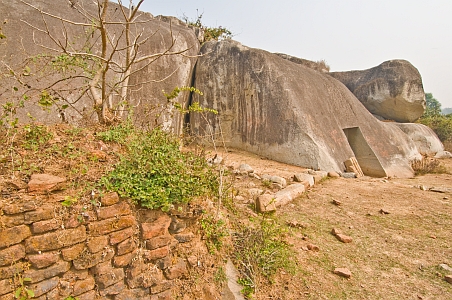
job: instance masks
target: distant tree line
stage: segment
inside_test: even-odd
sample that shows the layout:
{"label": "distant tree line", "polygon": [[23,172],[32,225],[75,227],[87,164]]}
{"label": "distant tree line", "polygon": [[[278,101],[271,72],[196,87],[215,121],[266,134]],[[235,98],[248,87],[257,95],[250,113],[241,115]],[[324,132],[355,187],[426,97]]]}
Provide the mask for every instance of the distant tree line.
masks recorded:
{"label": "distant tree line", "polygon": [[425,125],[429,127],[438,135],[439,139],[443,142],[452,142],[452,113],[446,114],[442,114],[441,104],[438,100],[433,97],[432,93],[425,93],[426,101],[426,109],[422,117],[417,121],[420,123]]}

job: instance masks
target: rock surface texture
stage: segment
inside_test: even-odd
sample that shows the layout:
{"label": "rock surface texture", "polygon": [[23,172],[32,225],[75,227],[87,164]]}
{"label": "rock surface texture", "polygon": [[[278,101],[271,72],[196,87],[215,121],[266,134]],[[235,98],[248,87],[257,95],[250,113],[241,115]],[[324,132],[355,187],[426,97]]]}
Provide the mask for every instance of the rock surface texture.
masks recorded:
{"label": "rock surface texture", "polygon": [[438,137],[432,129],[422,124],[414,123],[393,123],[409,136],[417,146],[419,152],[423,155],[430,156],[434,156],[438,153],[442,153],[444,151],[444,147]]}
{"label": "rock surface texture", "polygon": [[392,60],[384,62],[378,66],[370,69],[358,71],[334,72],[328,73],[333,77],[342,82],[363,104],[370,112],[385,119],[393,120],[399,122],[412,122],[418,119],[424,113],[426,102],[421,76],[418,70],[406,60]]}
{"label": "rock surface texture", "polygon": [[[141,33],[141,40],[147,40],[139,48],[138,58],[168,51],[167,53],[185,51],[183,55],[165,55],[154,58],[151,64],[146,61],[135,64],[129,82],[130,87],[128,101],[130,106],[134,108],[134,116],[137,124],[141,125],[162,111],[155,106],[167,104],[167,100],[161,91],[171,92],[175,87],[190,86],[193,70],[200,45],[194,30],[175,18],[163,17],[154,17],[148,13],[140,13],[132,31],[133,37]],[[25,59],[42,53],[57,55],[49,49],[57,49],[56,44],[45,34],[27,25],[23,20],[36,27],[42,29],[46,27],[40,12],[16,0],[0,1],[0,10],[2,14],[2,20],[8,20],[1,28],[6,37],[0,46],[0,60],[11,66],[22,66]],[[71,104],[64,112],[66,122],[77,122],[83,117],[94,117],[93,100],[86,95],[76,102],[77,98],[86,87],[86,81],[71,80],[68,86],[64,86],[65,91],[75,86],[78,90],[66,95]],[[59,17],[78,22],[91,23],[92,20],[86,20],[75,8],[71,8],[71,1],[52,1],[48,0],[36,2],[31,0],[27,2],[40,7],[43,11],[51,13]],[[83,48],[76,43],[83,43],[86,38],[85,27],[67,24],[62,31],[62,21],[45,16],[45,20],[52,34],[64,44],[66,42],[61,32],[66,32],[70,38],[68,44],[74,43],[74,49]],[[18,112],[21,121],[28,121],[27,111],[40,122],[49,123],[61,123],[61,114],[58,110],[64,103],[61,99],[58,105],[53,105],[49,113],[37,105],[35,101],[26,101],[26,107]],[[61,73],[36,79],[34,65],[30,64],[31,74],[22,80],[35,89],[43,89],[61,77]],[[177,132],[181,129],[183,117],[176,112],[167,112],[160,121]],[[98,16],[96,4],[88,0],[81,0],[73,2],[84,7],[89,15]],[[111,3],[108,15],[109,21],[123,21],[122,13],[115,3]],[[101,42],[96,31],[88,42],[95,45],[92,50],[93,54],[101,55]],[[125,36],[121,26],[108,26],[110,36]],[[175,100],[184,106],[188,98],[188,93],[183,93]],[[124,64],[124,56],[117,55],[112,58],[118,65]],[[49,95],[56,95],[57,91],[54,86],[48,89]],[[17,82],[4,82],[3,87],[16,86]],[[114,94],[112,100],[113,106],[117,105],[119,97]],[[3,94],[0,104],[8,99],[7,94]],[[8,70],[1,68],[1,73],[9,74]],[[120,43],[118,48],[124,48],[125,44]],[[114,78],[107,78],[109,85]],[[106,51],[111,54],[111,46]],[[64,95],[58,93],[59,99]],[[47,48],[39,46],[44,44]]]}
{"label": "rock surface texture", "polygon": [[202,56],[198,60],[195,75],[195,86],[204,92],[204,96],[195,95],[192,101],[199,101],[202,106],[219,110],[218,116],[211,115],[206,119],[198,114],[192,114],[190,118],[192,132],[201,136],[213,134],[225,141],[227,145],[255,153],[271,159],[295,165],[328,171],[345,171],[344,161],[352,157],[356,157],[365,175],[376,176],[391,176],[408,177],[414,175],[408,160],[421,157],[415,145],[402,130],[393,124],[381,122],[374,118],[347,88],[333,77],[292,62],[265,51],[246,47],[232,40],[217,42],[207,42],[201,49]]}

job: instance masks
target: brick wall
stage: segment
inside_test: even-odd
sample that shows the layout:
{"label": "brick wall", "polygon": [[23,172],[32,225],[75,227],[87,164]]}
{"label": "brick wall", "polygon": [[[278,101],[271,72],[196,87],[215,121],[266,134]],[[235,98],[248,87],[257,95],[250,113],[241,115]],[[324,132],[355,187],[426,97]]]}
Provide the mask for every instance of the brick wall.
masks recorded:
{"label": "brick wall", "polygon": [[14,291],[18,288],[17,281],[18,276],[30,278],[27,288],[33,291],[36,299],[64,299],[70,296],[76,297],[80,300],[97,299],[171,299],[171,289],[174,280],[184,277],[187,273],[187,265],[184,259],[171,256],[178,244],[191,241],[194,235],[186,229],[194,214],[172,215],[157,211],[138,209],[126,201],[120,199],[116,193],[110,193],[101,198],[99,208],[92,210],[87,210],[77,215],[70,215],[60,218],[55,217],[55,210],[62,207],[60,203],[36,205],[31,201],[12,201],[2,207],[0,238],[0,299],[14,299]]}

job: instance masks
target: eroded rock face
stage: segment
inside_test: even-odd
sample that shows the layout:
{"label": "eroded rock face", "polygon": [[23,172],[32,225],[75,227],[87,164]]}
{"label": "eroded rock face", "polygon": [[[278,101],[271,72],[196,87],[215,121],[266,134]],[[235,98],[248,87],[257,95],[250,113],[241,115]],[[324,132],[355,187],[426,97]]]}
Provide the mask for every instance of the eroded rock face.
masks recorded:
{"label": "eroded rock face", "polygon": [[417,146],[419,152],[423,155],[430,156],[434,156],[438,153],[444,151],[444,147],[438,137],[432,129],[422,124],[414,123],[393,123],[409,136]]}
{"label": "eroded rock face", "polygon": [[[162,91],[171,92],[176,86],[191,86],[193,69],[200,46],[194,30],[175,18],[155,17],[148,13],[140,13],[138,20],[143,23],[134,24],[132,38],[141,33],[143,40],[149,38],[139,48],[139,57],[165,52],[177,52],[185,50],[184,55],[169,55],[160,57],[150,64],[143,62],[136,65],[130,77],[129,104],[133,109],[137,125],[144,125],[151,120],[156,113],[161,114],[161,109],[154,107],[168,103]],[[7,38],[0,40],[0,60],[13,67],[19,72],[23,72],[25,59],[43,53],[56,55],[51,49],[58,48],[47,35],[27,25],[22,19],[38,28],[45,28],[41,14],[36,10],[16,0],[0,1],[1,22],[8,20],[2,26],[2,31]],[[77,100],[83,89],[87,86],[86,81],[73,79],[63,89],[77,88],[66,96],[72,103],[64,112],[65,122],[79,122],[82,118],[97,119],[93,108],[93,100],[86,95]],[[61,100],[47,112],[37,105],[38,94],[25,103],[26,107],[18,111],[21,123],[28,120],[27,111],[40,122],[49,123],[57,123],[62,121],[58,108],[65,104]],[[64,44],[66,41],[61,32],[67,31],[69,46],[73,42],[76,49],[86,40],[85,27],[67,24],[64,31],[61,21],[46,16],[46,21],[52,34]],[[46,11],[63,18],[79,22],[87,22],[85,18],[71,5],[70,1],[55,1],[51,0],[33,1],[28,2]],[[31,75],[21,79],[39,92],[61,77],[61,75],[45,76],[39,75],[34,65],[29,61],[25,63],[31,68]],[[23,87],[10,77],[5,78],[0,89],[0,105],[13,98],[12,86]],[[182,123],[182,117],[175,111],[169,112],[161,121],[178,133]],[[121,10],[112,1],[109,5],[108,17],[110,21],[123,21]],[[80,0],[75,2],[81,5],[92,15],[98,15],[96,5],[90,0]],[[109,31],[115,43],[120,37],[124,40],[123,26],[110,26]],[[101,39],[94,33],[88,42],[96,44],[91,51],[95,54],[101,54]],[[184,105],[188,99],[188,93],[183,93],[175,100]],[[117,55],[111,58],[121,66],[125,57]],[[3,64],[0,67],[0,74],[10,74]],[[119,97],[113,94],[113,106],[117,107]],[[52,96],[58,95],[52,90],[55,86],[47,89]],[[119,48],[124,48],[124,42],[118,45]],[[113,82],[113,78],[108,78],[109,85]]]}
{"label": "eroded rock face", "polygon": [[389,123],[383,123],[374,118],[347,88],[331,76],[318,72],[265,51],[246,47],[235,41],[228,40],[219,42],[207,42],[201,49],[202,56],[198,59],[195,77],[195,86],[204,92],[204,96],[195,95],[193,101],[199,101],[202,106],[219,110],[218,116],[208,115],[208,121],[198,114],[192,114],[190,121],[192,132],[201,136],[214,134],[219,141],[224,140],[227,145],[259,154],[271,159],[295,165],[328,171],[333,170],[339,172],[345,171],[344,161],[352,157],[356,157],[366,175],[411,177],[413,173],[408,161],[420,156],[413,142],[397,127]]}
{"label": "eroded rock face", "polygon": [[392,60],[384,62],[378,66],[370,69],[359,71],[335,72],[329,72],[330,75],[343,83],[364,105],[370,112],[383,118],[400,122],[412,122],[418,119],[423,113],[425,109],[425,96],[421,77],[419,71],[407,61],[403,60]]}

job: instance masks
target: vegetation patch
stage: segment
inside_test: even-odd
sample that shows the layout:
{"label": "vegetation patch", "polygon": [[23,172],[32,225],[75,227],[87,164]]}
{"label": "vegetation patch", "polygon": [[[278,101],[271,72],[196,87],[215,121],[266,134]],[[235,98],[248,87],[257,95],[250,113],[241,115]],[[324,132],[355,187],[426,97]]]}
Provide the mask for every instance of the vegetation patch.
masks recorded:
{"label": "vegetation patch", "polygon": [[421,160],[416,160],[412,161],[411,165],[414,171],[415,171],[415,175],[421,175],[434,173],[435,174],[442,174],[447,173],[447,171],[445,167],[436,159],[429,158],[425,158]]}
{"label": "vegetation patch", "polygon": [[284,239],[287,231],[274,220],[263,217],[251,219],[252,224],[249,226],[243,226],[233,235],[233,240],[235,251],[235,257],[242,275],[238,282],[244,287],[242,292],[246,297],[251,298],[252,294],[261,286],[271,283],[277,271],[282,269],[293,274],[296,268],[296,265],[293,259],[294,255],[294,251]]}
{"label": "vegetation patch", "polygon": [[97,135],[102,141],[115,142],[125,147],[126,153],[120,156],[120,161],[115,166],[113,170],[101,178],[100,184],[105,190],[118,192],[123,197],[128,197],[136,203],[150,209],[161,209],[166,212],[176,204],[187,203],[194,197],[208,195],[213,196],[218,189],[218,183],[216,171],[209,167],[203,155],[199,155],[192,152],[184,152],[180,151],[181,141],[172,135],[157,128],[149,132],[142,131],[133,127],[130,123],[118,125]]}

